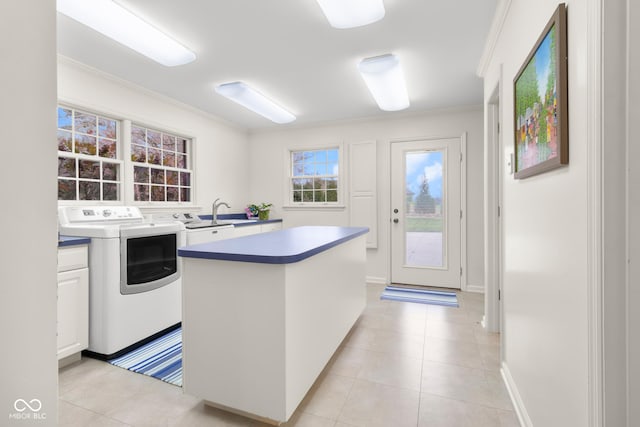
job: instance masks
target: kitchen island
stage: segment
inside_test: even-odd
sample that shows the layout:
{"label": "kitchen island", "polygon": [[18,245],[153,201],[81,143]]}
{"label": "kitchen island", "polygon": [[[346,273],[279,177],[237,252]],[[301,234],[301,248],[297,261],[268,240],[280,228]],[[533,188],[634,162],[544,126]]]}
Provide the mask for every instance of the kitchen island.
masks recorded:
{"label": "kitchen island", "polygon": [[287,421],[291,416],[361,313],[366,303],[365,278],[366,245],[365,238],[368,229],[360,227],[307,226],[179,248],[183,263],[183,384],[185,393],[202,398],[207,404],[275,424]]}

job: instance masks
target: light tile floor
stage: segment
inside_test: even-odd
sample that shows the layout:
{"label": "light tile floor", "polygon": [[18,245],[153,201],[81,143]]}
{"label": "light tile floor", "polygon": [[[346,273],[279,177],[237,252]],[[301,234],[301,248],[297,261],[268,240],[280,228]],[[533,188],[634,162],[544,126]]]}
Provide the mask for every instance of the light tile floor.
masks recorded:
{"label": "light tile floor", "polygon": [[[519,425],[499,372],[499,335],[484,332],[479,323],[483,312],[483,294],[458,293],[460,308],[454,308],[382,300],[378,299],[385,286],[367,285],[368,301],[366,309],[286,426],[307,427],[400,427],[404,426],[433,427],[515,427]],[[169,427],[174,426],[264,426],[264,424],[205,406],[197,398],[183,394],[181,388],[98,361],[84,358],[79,362],[59,371],[59,425],[76,427],[95,426]]]}

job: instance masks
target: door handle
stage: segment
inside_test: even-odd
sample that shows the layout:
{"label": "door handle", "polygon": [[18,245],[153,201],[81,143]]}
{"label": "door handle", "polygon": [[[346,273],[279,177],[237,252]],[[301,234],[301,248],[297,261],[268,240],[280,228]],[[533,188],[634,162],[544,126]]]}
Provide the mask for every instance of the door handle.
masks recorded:
{"label": "door handle", "polygon": [[399,221],[399,219],[398,218],[394,218],[393,221],[393,222],[397,224]]}

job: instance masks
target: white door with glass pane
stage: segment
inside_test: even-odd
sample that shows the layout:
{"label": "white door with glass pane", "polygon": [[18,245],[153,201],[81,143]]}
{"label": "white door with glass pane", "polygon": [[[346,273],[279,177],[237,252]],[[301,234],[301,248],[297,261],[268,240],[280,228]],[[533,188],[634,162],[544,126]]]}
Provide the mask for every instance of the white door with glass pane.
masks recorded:
{"label": "white door with glass pane", "polygon": [[391,282],[396,283],[454,288],[461,288],[461,189],[460,158],[461,146],[460,137],[451,139],[427,140],[392,143],[391,158],[391,264]]}

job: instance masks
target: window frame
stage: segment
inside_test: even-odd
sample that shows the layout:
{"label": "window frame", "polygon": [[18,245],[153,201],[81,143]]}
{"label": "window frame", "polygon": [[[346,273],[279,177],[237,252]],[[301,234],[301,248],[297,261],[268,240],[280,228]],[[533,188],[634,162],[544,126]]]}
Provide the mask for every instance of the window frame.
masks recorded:
{"label": "window frame", "polygon": [[[102,117],[117,121],[117,130],[116,149],[119,156],[114,159],[82,154],[73,152],[57,151],[57,158],[64,157],[83,160],[104,161],[119,164],[119,178],[117,182],[119,186],[119,200],[57,200],[59,206],[116,205],[137,206],[144,211],[163,211],[167,209],[197,209],[196,190],[197,183],[196,174],[197,139],[188,132],[158,124],[154,124],[147,120],[139,120],[133,115],[115,112],[108,109],[82,106],[63,98],[59,98],[57,102],[57,108],[69,109]],[[134,200],[133,166],[137,164],[131,160],[131,127],[132,123],[142,127],[182,137],[187,140],[187,170],[191,173],[190,202],[170,201],[146,201],[142,202]],[[56,179],[56,192],[57,188],[57,177]],[[79,178],[75,178],[76,183]]]}
{"label": "window frame", "polygon": [[[345,202],[346,192],[344,187],[347,183],[346,170],[344,166],[345,162],[345,152],[343,142],[338,143],[314,144],[295,144],[286,147],[284,151],[284,164],[286,169],[284,175],[284,179],[283,210],[345,210]],[[303,151],[313,151],[330,150],[337,149],[338,153],[337,197],[337,202],[303,202],[305,201],[297,202],[293,200],[293,181],[296,177],[293,176],[293,153]]]}
{"label": "window frame", "polygon": [[[81,179],[76,171],[76,178],[69,178],[69,181],[74,181],[76,184],[76,200],[57,199],[59,206],[88,205],[118,205],[122,204],[126,195],[126,181],[125,163],[122,158],[123,140],[123,120],[119,115],[106,112],[99,112],[92,108],[87,108],[70,103],[62,100],[58,100],[56,110],[56,130],[63,130],[58,127],[57,111],[59,108],[66,109],[81,113],[116,121],[117,128],[115,141],[117,157],[115,158],[102,157],[98,155],[92,155],[80,153],[63,151],[57,150],[57,159],[63,158],[74,159],[76,162],[76,168],[80,167],[78,161],[84,160],[102,162],[117,164],[119,169],[119,176],[117,180],[113,181],[105,180],[101,177],[97,180],[91,179]],[[79,186],[80,181],[98,182],[100,185],[101,200],[83,200],[77,199]],[[105,183],[116,183],[119,187],[118,195],[120,199],[114,200],[102,200],[102,184]],[[99,130],[95,136],[96,138],[97,152],[99,152]],[[66,179],[57,175],[56,182],[56,191],[58,188],[58,179]],[[72,134],[76,133],[72,118]]]}
{"label": "window frame", "polygon": [[[195,165],[195,156],[196,138],[191,136],[187,133],[182,131],[161,126],[154,125],[142,120],[133,120],[127,119],[123,121],[123,149],[126,154],[125,165],[126,196],[125,201],[126,205],[137,206],[141,208],[152,209],[188,207],[192,207],[196,206],[195,196],[196,192]],[[168,134],[185,139],[187,142],[187,169],[172,168],[162,165],[156,165],[145,163],[134,162],[131,158],[131,151],[132,141],[131,134],[133,126],[144,128],[150,130]],[[190,173],[190,201],[139,201],[135,200],[134,181],[134,166],[145,166],[151,168],[155,168],[168,169],[180,171],[186,171]]]}

